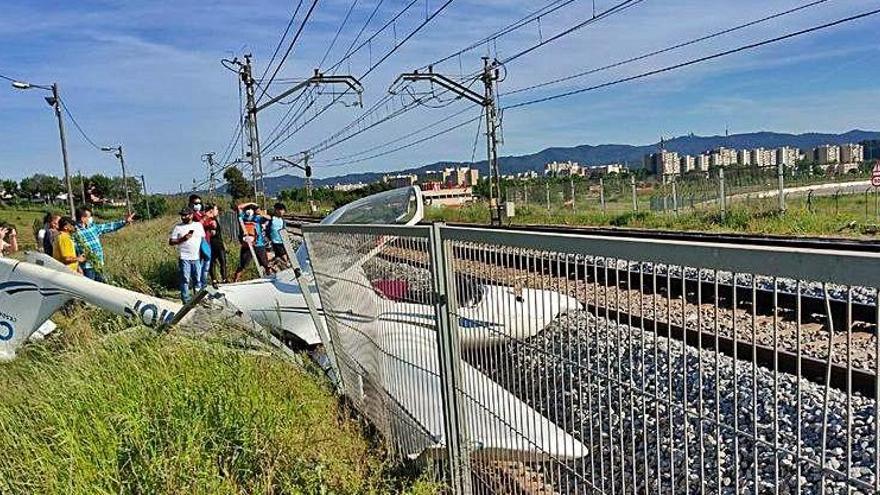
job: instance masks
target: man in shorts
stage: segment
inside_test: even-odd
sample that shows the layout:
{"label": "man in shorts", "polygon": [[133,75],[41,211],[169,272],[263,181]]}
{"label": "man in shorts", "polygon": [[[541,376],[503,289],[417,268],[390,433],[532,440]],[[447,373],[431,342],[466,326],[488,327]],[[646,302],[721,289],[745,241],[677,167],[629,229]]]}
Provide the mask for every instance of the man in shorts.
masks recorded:
{"label": "man in shorts", "polygon": [[289,264],[288,254],[285,248],[283,237],[283,231],[285,227],[285,223],[283,216],[286,212],[286,206],[280,202],[275,204],[273,214],[268,225],[269,229],[269,237],[272,247],[276,259],[281,261],[285,266]]}
{"label": "man in shorts", "polygon": [[242,274],[255,255],[257,261],[266,273],[270,272],[264,232],[264,224],[268,220],[259,214],[257,205],[253,203],[247,203],[238,206],[241,236],[239,236],[241,244],[239,265],[233,277],[233,282],[238,282]]}

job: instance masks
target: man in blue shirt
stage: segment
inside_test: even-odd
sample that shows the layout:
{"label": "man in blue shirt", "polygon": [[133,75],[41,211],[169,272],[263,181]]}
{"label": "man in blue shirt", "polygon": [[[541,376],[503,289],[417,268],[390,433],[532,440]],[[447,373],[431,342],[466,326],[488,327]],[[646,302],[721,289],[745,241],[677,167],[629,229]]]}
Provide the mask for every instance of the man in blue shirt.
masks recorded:
{"label": "man in blue shirt", "polygon": [[269,224],[269,237],[276,259],[281,260],[285,265],[289,263],[288,253],[285,248],[282,233],[285,227],[283,216],[286,212],[286,206],[281,202],[274,204],[274,211]]}
{"label": "man in blue shirt", "polygon": [[77,231],[74,237],[77,256],[86,255],[86,262],[79,264],[84,276],[99,282],[104,282],[105,280],[101,272],[105,262],[103,247],[100,239],[102,235],[114,232],[133,222],[134,214],[130,212],[123,220],[95,224],[92,211],[89,207],[81,207],[76,210]]}

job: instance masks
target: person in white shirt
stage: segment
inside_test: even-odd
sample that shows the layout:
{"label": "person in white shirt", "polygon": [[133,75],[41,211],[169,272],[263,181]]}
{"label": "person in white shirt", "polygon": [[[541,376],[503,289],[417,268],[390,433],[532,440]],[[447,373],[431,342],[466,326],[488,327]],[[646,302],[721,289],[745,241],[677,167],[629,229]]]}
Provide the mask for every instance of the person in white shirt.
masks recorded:
{"label": "person in white shirt", "polygon": [[204,286],[201,277],[201,255],[202,243],[205,238],[205,233],[201,223],[193,221],[193,209],[186,207],[180,211],[181,222],[172,229],[169,238],[169,245],[176,246],[178,250],[178,258],[181,298],[184,304],[191,300],[190,289],[199,290]]}

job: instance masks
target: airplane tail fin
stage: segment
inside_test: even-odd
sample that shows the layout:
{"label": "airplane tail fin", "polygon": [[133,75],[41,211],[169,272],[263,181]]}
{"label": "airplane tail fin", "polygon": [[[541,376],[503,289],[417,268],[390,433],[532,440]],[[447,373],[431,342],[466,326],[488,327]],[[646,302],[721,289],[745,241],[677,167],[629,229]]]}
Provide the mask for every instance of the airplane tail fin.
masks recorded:
{"label": "airplane tail fin", "polygon": [[0,361],[14,360],[17,350],[38,330],[44,328],[52,314],[73,297],[68,291],[42,284],[40,280],[22,272],[19,267],[27,263],[6,258],[0,258]]}
{"label": "airplane tail fin", "polygon": [[16,350],[44,325],[54,312],[69,300],[76,298],[108,311],[125,316],[133,321],[152,327],[164,325],[174,321],[176,315],[181,309],[181,304],[117,287],[93,281],[70,272],[64,265],[41,253],[28,253],[29,263],[0,257],[0,360],[12,360],[15,356]]}

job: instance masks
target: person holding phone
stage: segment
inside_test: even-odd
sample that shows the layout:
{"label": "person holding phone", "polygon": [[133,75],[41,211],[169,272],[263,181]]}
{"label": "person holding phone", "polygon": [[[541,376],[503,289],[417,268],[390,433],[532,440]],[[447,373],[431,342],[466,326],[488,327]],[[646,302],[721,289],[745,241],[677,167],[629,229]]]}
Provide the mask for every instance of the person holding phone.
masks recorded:
{"label": "person holding phone", "polygon": [[172,230],[169,237],[169,245],[177,247],[178,253],[178,263],[181,299],[185,305],[191,298],[190,289],[199,290],[205,286],[202,279],[201,258],[201,248],[202,242],[205,238],[205,232],[201,223],[193,221],[193,209],[186,207],[179,212],[180,221]]}

